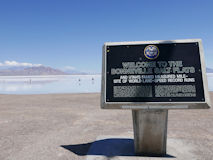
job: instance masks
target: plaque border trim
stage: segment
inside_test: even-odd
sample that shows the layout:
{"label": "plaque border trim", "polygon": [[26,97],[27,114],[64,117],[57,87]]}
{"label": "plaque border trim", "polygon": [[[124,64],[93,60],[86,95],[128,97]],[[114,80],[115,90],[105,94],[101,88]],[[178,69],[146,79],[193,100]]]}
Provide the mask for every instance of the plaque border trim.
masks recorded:
{"label": "plaque border trim", "polygon": [[[101,108],[104,109],[207,109],[211,107],[210,97],[208,89],[208,85],[206,72],[206,68],[204,55],[204,51],[201,39],[182,39],[178,40],[166,40],[146,41],[141,41],[121,42],[108,42],[104,43],[102,50],[102,65],[101,96]],[[106,99],[106,73],[107,75],[106,66],[106,60],[107,48],[108,46],[127,45],[138,45],[145,44],[149,45],[154,44],[152,45],[159,44],[171,44],[174,43],[198,43],[199,47],[200,58],[202,75],[205,101],[203,102],[196,101],[194,102],[107,102]]]}

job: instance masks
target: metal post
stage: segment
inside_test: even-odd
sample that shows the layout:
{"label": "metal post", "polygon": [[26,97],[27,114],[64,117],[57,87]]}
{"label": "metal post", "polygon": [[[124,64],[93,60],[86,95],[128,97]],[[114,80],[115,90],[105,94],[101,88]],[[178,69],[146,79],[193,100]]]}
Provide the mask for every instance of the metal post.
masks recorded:
{"label": "metal post", "polygon": [[133,122],[134,134],[134,138],[135,152],[137,155],[158,156],[162,156],[166,155],[166,150],[167,130],[168,110],[132,110]]}

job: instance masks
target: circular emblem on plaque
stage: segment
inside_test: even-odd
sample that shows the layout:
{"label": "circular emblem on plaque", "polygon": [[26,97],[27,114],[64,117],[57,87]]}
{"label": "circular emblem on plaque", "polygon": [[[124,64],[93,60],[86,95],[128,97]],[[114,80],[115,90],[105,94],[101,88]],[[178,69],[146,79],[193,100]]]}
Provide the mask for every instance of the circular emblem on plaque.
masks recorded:
{"label": "circular emblem on plaque", "polygon": [[156,59],[159,55],[159,50],[157,46],[153,45],[149,45],[145,47],[144,52],[145,57],[151,60]]}

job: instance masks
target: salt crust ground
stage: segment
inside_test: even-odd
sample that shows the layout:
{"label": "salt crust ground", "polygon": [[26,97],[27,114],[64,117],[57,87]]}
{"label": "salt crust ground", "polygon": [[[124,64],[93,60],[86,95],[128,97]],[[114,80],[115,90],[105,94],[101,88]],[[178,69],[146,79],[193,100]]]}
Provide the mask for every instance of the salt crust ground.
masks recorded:
{"label": "salt crust ground", "polygon": [[[124,159],[128,160],[145,159],[180,159],[187,160],[189,159],[212,160],[213,154],[213,109],[203,110],[169,110],[167,157],[162,158],[156,157],[138,157],[134,156],[133,139],[132,119],[130,110],[100,110],[100,94],[50,94],[48,95],[0,95],[0,160],[68,160],[115,159],[120,160]],[[211,96],[213,101],[213,92]]]}

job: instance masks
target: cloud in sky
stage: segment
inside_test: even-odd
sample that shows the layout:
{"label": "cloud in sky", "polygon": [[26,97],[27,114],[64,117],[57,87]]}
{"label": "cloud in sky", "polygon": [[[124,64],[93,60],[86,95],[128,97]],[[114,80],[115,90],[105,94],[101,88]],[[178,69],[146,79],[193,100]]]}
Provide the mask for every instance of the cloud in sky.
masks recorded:
{"label": "cloud in sky", "polygon": [[41,64],[35,64],[23,62],[22,63],[15,61],[4,61],[2,64],[0,61],[0,67],[38,67],[43,65]]}

